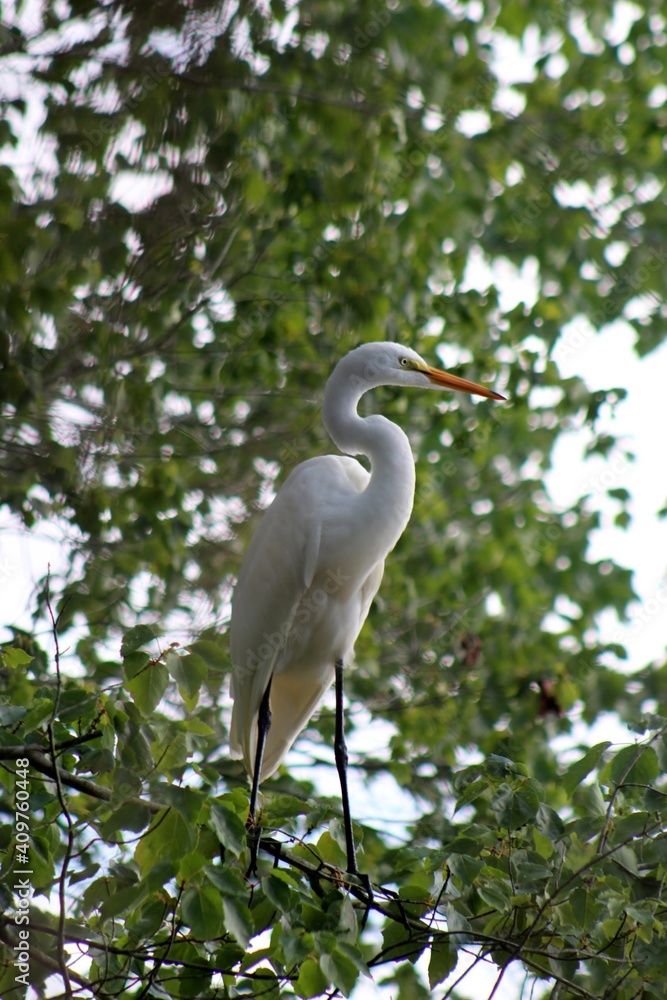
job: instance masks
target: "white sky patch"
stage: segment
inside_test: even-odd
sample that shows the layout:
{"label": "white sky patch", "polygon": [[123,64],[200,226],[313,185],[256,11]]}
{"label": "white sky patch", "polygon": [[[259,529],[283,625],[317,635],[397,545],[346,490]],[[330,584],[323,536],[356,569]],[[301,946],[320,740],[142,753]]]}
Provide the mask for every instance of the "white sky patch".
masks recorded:
{"label": "white sky patch", "polygon": [[507,313],[523,302],[527,310],[531,309],[537,300],[540,290],[539,263],[536,257],[526,257],[519,268],[506,257],[489,258],[481,246],[475,244],[470,250],[459,291],[464,292],[472,290],[484,293],[492,286],[497,287],[499,294],[499,308],[502,313]]}
{"label": "white sky patch", "polygon": [[168,171],[156,171],[149,173],[138,171],[120,171],[114,176],[109,189],[109,199],[123,205],[129,212],[139,212],[145,210],[156,200],[160,197],[171,192],[173,188],[173,177]]}
{"label": "white sky patch", "polygon": [[527,104],[527,97],[514,87],[506,86],[499,86],[493,99],[492,105],[494,110],[498,111],[509,117],[517,117],[524,112]]}
{"label": "white sky patch", "polygon": [[491,46],[492,55],[491,62],[491,68],[494,74],[507,86],[517,83],[533,82],[536,77],[535,61],[542,55],[539,30],[535,27],[528,27],[521,39],[513,37],[502,31],[494,31],[493,40]]}
{"label": "white sky patch", "polygon": [[468,137],[472,137],[476,135],[485,133],[489,130],[491,123],[490,117],[486,111],[481,109],[477,110],[467,110],[460,113],[456,120],[455,126],[458,131]]}
{"label": "white sky patch", "polygon": [[55,440],[64,447],[75,447],[81,442],[80,427],[89,427],[97,422],[93,414],[79,405],[62,400],[58,400],[51,409],[50,418],[50,424]]}
{"label": "white sky patch", "polygon": [[613,6],[612,19],[603,27],[602,36],[611,46],[618,46],[626,40],[634,23],[641,17],[644,12],[641,7],[626,0],[617,0]]}
{"label": "white sky patch", "polygon": [[[619,322],[569,342],[565,336],[553,354],[563,378],[579,375],[591,390],[620,386],[628,391],[627,399],[617,405],[613,414],[606,408],[602,413],[596,430],[621,437],[621,446],[608,457],[596,456],[586,459],[583,453],[594,437],[587,424],[560,436],[555,449],[552,467],[545,478],[551,499],[560,508],[568,507],[583,493],[591,494],[591,506],[604,512],[603,528],[592,533],[588,553],[589,561],[609,559],[634,570],[633,582],[640,601],[630,608],[630,624],[619,624],[613,611],[600,616],[602,642],[623,641],[628,645],[628,664],[614,663],[619,668],[639,669],[654,659],[664,658],[667,633],[667,605],[656,598],[667,573],[667,521],[656,516],[667,500],[667,466],[664,460],[664,421],[660,409],[667,380],[667,343],[640,360],[633,350],[636,334],[627,323]],[[631,495],[631,522],[625,529],[614,525],[613,518],[620,506],[607,497],[607,490],[625,488]],[[623,453],[627,448],[637,459],[630,463]]]}
{"label": "white sky patch", "polygon": [[663,106],[667,100],[667,85],[661,83],[656,85],[649,94],[647,102],[648,106],[654,109]]}
{"label": "white sky patch", "polygon": [[505,313],[512,311],[519,303],[523,303],[528,311],[532,308],[538,300],[540,286],[539,273],[539,263],[536,257],[526,257],[519,268],[506,258],[502,257],[495,259],[492,265],[492,271],[494,282],[499,290],[499,309]]}
{"label": "white sky patch", "polygon": [[[33,628],[32,616],[36,608],[36,597],[41,587],[48,566],[51,570],[52,593],[58,594],[61,583],[71,569],[72,557],[71,547],[67,539],[77,537],[76,529],[56,518],[41,522],[30,532],[26,531],[16,515],[12,514],[5,505],[0,510],[0,601],[2,605],[4,622],[29,631]],[[50,649],[50,630],[45,620],[41,620],[35,634],[39,642]],[[0,639],[3,643],[11,640],[11,634],[4,623],[0,629]],[[67,632],[67,648],[73,648],[76,644],[76,638],[72,638],[75,632]]]}
{"label": "white sky patch", "polygon": [[236,309],[234,301],[229,294],[224,288],[219,288],[213,290],[207,299],[207,307],[214,320],[225,322],[229,321],[234,317]]}
{"label": "white sky patch", "polygon": [[586,15],[583,11],[574,10],[570,15],[568,21],[568,30],[576,42],[578,47],[583,54],[598,55],[604,51],[604,46],[602,42],[593,36],[589,28]]}
{"label": "white sky patch", "polygon": [[457,291],[462,292],[473,290],[483,293],[493,284],[494,277],[492,269],[488,259],[482,248],[477,244],[473,244],[469,251],[463,275],[463,279]]}
{"label": "white sky patch", "polygon": [[459,365],[467,364],[473,361],[473,356],[469,350],[456,344],[441,343],[436,347],[436,352],[442,364],[445,369],[453,368]]}

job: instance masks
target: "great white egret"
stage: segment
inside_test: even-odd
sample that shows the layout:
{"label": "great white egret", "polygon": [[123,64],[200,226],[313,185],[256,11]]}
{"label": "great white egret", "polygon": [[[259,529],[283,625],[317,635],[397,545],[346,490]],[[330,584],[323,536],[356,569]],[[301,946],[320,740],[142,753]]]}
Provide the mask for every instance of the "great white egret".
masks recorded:
{"label": "great white egret", "polygon": [[[349,874],[358,874],[347,787],[347,761],[343,717],[343,664],[352,657],[354,644],[382,579],[385,559],[404,531],[412,511],[415,486],[414,460],[408,438],[398,426],[379,414],[361,418],[356,409],[362,394],[381,385],[449,389],[496,399],[505,398],[490,389],[429,366],[415,351],[394,343],[366,343],[341,358],[325,386],[322,415],[324,427],[343,454],[311,458],[294,468],[265,514],[250,543],[233,593],[230,644],[233,665],[231,691],[234,701],[230,733],[231,757],[242,758],[252,781],[249,820],[254,823],[259,783],[273,774],[335,679],[335,761],[340,778]],[[370,460],[371,473],[350,456],[362,454]]]}

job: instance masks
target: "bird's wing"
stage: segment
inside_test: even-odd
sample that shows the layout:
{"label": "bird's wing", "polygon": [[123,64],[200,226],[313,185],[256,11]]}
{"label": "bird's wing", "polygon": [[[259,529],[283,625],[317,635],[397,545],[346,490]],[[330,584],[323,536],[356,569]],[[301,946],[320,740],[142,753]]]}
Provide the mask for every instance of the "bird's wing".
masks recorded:
{"label": "bird's wing", "polygon": [[359,630],[360,630],[368,615],[373,600],[378,590],[382,580],[384,569],[384,559],[375,564],[375,565],[362,585],[360,592],[359,621]]}
{"label": "bird's wing", "polygon": [[[243,757],[248,773],[253,774],[257,735],[257,713],[270,679],[289,653],[290,637],[293,633],[295,614],[317,571],[324,513],[333,495],[359,493],[368,483],[368,473],[353,459],[329,456],[305,461],[293,471],[266,512],[249,545],[233,596],[230,647],[234,670],[232,677],[233,712],[230,733],[230,752],[233,757]],[[287,693],[291,683],[272,690],[271,701],[274,718],[263,774],[269,773],[269,751],[276,760],[271,770],[275,769],[330,683],[332,675],[325,678],[314,672],[301,679],[301,689]],[[289,719],[289,733],[285,730],[282,740],[277,702],[283,700],[279,691],[285,691],[284,719]]]}
{"label": "bird's wing", "polygon": [[[273,720],[266,743],[260,778],[261,782],[273,774],[298,735],[305,726],[334,680],[335,664],[332,659],[319,664],[319,670],[308,670],[307,681],[303,672],[287,671],[274,675],[271,692],[271,704]],[[384,562],[378,562],[361,585],[358,592],[358,617],[352,640],[356,637],[366,618],[373,599],[380,585],[384,568]]]}

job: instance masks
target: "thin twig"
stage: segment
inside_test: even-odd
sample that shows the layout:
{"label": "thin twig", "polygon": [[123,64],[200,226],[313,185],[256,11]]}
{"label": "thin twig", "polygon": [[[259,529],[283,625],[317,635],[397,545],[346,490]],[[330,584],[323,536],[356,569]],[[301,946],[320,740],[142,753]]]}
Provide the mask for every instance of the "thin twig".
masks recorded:
{"label": "thin twig", "polygon": [[[31,942],[30,947],[31,958],[35,959],[46,968],[55,973],[62,973],[59,961],[39,949]],[[18,938],[13,931],[4,918],[0,917],[0,941],[3,941],[11,951],[18,946]],[[91,991],[91,985],[85,978],[72,970],[68,972],[69,978],[83,988]],[[69,996],[72,996],[71,987]]]}
{"label": "thin twig", "polygon": [[[14,759],[18,756],[24,756],[28,758],[35,769],[55,781],[57,774],[60,784],[73,788],[82,793],[103,801],[110,801],[113,794],[112,790],[99,785],[92,781],[69,773],[60,767],[55,767],[42,748],[29,745],[13,745],[0,748],[0,761]],[[138,797],[134,797],[126,801],[147,807],[152,813],[156,814],[166,807],[164,803],[147,801]]]}
{"label": "thin twig", "polygon": [[62,687],[62,680],[60,670],[60,654],[58,634],[58,625],[59,617],[55,617],[51,603],[50,590],[50,563],[47,569],[45,594],[47,610],[51,621],[55,649],[56,691],[52,714],[47,729],[57,795],[61,810],[67,825],[67,845],[58,880],[59,892],[59,911],[57,949],[57,957],[66,997],[70,998],[72,993],[65,947],[66,885],[69,863],[72,854],[74,834],[72,821],[68,809],[59,773],[53,727],[58,712]]}
{"label": "thin twig", "polygon": [[648,742],[637,745],[637,751],[622,773],[619,780],[615,784],[607,809],[603,826],[598,841],[596,850],[600,854],[606,845],[606,841],[608,833],[611,828],[611,816],[617,795],[624,785],[626,778],[642,755],[655,741],[662,737],[667,730],[667,726],[664,726],[652,736]]}

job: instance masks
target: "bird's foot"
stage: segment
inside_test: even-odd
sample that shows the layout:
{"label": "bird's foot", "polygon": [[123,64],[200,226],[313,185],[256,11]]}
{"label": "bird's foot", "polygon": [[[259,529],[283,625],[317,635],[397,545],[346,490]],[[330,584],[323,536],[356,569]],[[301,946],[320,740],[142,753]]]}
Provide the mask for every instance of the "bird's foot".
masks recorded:
{"label": "bird's foot", "polygon": [[373,901],[374,895],[369,875],[365,873],[361,873],[357,870],[348,870],[347,874],[359,883],[365,892],[367,897],[366,904],[368,908]]}
{"label": "bird's foot", "polygon": [[369,874],[359,874],[358,877],[362,884],[367,894],[368,898],[368,907],[373,901],[374,896]]}
{"label": "bird's foot", "polygon": [[254,817],[249,816],[245,826],[248,833],[248,847],[250,856],[250,860],[246,875],[247,878],[257,876],[257,860],[262,832],[261,826],[256,823]]}

